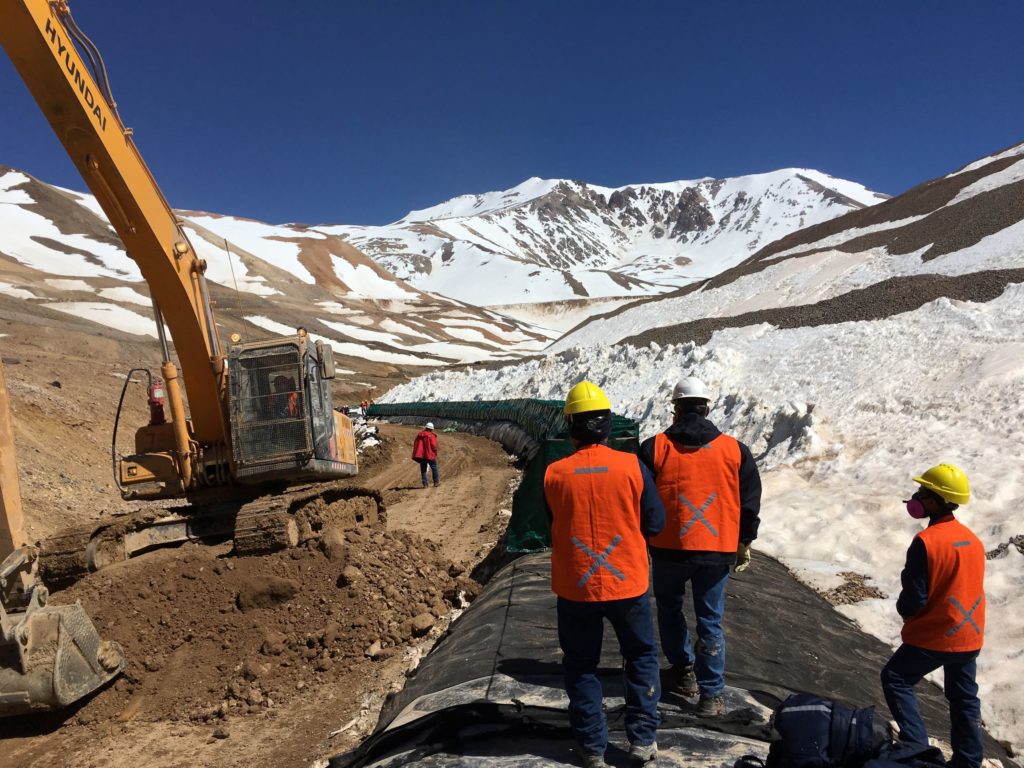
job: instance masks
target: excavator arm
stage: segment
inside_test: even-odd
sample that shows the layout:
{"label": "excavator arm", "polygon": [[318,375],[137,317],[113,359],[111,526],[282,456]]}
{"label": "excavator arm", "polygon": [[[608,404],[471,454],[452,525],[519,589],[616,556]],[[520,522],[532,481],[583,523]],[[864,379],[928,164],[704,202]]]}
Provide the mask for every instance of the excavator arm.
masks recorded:
{"label": "excavator arm", "polygon": [[[61,562],[62,574],[78,575],[153,547],[198,538],[234,535],[236,551],[257,552],[266,547],[294,544],[296,525],[279,499],[243,506],[264,490],[307,480],[328,480],[356,475],[358,468],[351,422],[331,408],[330,381],[335,375],[332,350],[300,329],[296,337],[238,343],[225,353],[221,346],[205,278],[206,265],[196,253],[176,215],[160,191],[116,110],[99,53],[76,25],[65,0],[0,0],[0,42],[149,286],[163,358],[161,383],[150,387],[151,422],[136,431],[136,455],[121,458],[117,475],[125,498],[188,497],[193,506],[153,520],[146,512],[115,526],[69,533],[40,553],[26,544],[6,391],[0,376],[0,477],[0,716],[65,705],[100,686],[124,668],[124,656],[117,644],[102,642],[80,605],[50,607],[41,577],[47,562]],[[189,414],[164,332],[165,322],[173,340],[189,405]],[[200,502],[231,500],[236,491],[241,505],[200,509]],[[169,424],[163,415],[163,391],[171,411]]]}
{"label": "excavator arm", "polygon": [[[164,360],[161,371],[172,419],[164,424],[163,413],[136,432],[136,454],[120,460],[118,478],[125,498],[208,497],[227,485],[293,482],[351,476],[357,473],[350,422],[339,417],[330,418],[330,379],[335,375],[330,346],[313,344],[303,330],[294,338],[236,344],[226,353],[222,349],[205,280],[206,263],[198,257],[181,224],[160,191],[117,112],[98,51],[75,24],[65,0],[0,0],[0,42],[141,272],[151,291]],[[300,406],[290,420],[272,413],[282,385]],[[187,395],[189,415],[163,330],[165,321],[171,333]]]}
{"label": "excavator arm", "polygon": [[[119,116],[105,80],[105,74],[99,54],[75,24],[65,1],[29,0],[0,0],[0,41],[42,111],[147,282],[152,297],[165,360],[162,370],[172,413],[173,450],[167,451],[180,481],[180,492],[190,488],[197,452],[205,447],[220,458],[226,457],[229,438],[226,411],[224,360],[204,277],[206,263],[198,258],[176,215],[163,196]],[[188,418],[180,392],[177,368],[171,363],[163,330],[164,322],[170,330],[180,365],[190,410]],[[87,65],[76,44],[86,52],[92,66]]]}

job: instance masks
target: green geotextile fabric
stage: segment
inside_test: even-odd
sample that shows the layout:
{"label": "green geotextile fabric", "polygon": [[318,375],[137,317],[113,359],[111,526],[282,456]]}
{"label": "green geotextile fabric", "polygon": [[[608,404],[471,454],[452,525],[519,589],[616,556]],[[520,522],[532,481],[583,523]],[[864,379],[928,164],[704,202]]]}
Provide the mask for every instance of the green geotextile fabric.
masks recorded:
{"label": "green geotextile fabric", "polygon": [[[563,415],[564,401],[518,399],[498,401],[464,401],[373,404],[367,414],[369,418],[412,417],[424,419],[442,419],[469,423],[492,422],[512,422],[536,441],[537,449],[524,468],[521,484],[513,496],[512,515],[506,537],[506,548],[513,553],[530,552],[545,548],[550,544],[549,527],[545,509],[543,482],[545,471],[550,463],[571,454],[573,450]],[[609,444],[612,448],[636,454],[639,450],[638,425],[635,421],[614,414]]]}

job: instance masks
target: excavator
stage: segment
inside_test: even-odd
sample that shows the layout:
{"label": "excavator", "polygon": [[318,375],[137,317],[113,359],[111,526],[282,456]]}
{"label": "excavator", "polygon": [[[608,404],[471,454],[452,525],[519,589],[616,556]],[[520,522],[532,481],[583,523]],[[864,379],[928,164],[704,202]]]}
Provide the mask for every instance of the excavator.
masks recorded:
{"label": "excavator", "polygon": [[[45,541],[32,555],[17,539],[7,546],[15,551],[0,577],[13,584],[31,561],[36,584],[20,591],[24,599],[44,595],[40,585],[61,586],[103,566],[159,546],[192,540],[233,540],[236,554],[258,553],[296,544],[300,535],[293,511],[318,498],[332,500],[371,496],[378,514],[383,506],[379,494],[333,482],[359,473],[352,421],[332,407],[330,383],[336,374],[332,349],[300,328],[295,336],[245,342],[235,333],[226,347],[221,340],[205,276],[207,264],[199,258],[180,221],[158,187],[117,110],[99,51],[75,23],[66,0],[0,0],[0,43],[149,285],[162,360],[158,376],[145,368],[129,371],[114,422],[115,442],[127,385],[139,374],[148,382],[149,422],[136,430],[134,454],[114,456],[115,480],[125,500],[185,499],[184,505],[137,512],[101,526],[68,530]],[[5,611],[4,637],[26,634],[24,620],[19,628]],[[0,676],[0,715],[5,714],[7,690]],[[172,360],[171,341],[181,368]]]}

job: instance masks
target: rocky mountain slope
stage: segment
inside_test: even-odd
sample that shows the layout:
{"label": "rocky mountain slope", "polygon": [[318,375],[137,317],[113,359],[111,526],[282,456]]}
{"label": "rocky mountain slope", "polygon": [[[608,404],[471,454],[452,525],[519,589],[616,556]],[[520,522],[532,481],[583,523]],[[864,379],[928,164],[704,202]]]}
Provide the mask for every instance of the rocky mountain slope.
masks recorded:
{"label": "rocky mountain slope", "polygon": [[[440,365],[518,356],[541,348],[554,334],[458,301],[426,293],[396,278],[350,244],[334,236],[296,226],[278,227],[255,221],[195,212],[179,212],[196,251],[208,264],[207,275],[223,336],[236,331],[248,340],[292,333],[298,325],[331,342],[346,374],[368,382]],[[53,187],[18,171],[0,166],[0,312],[42,324],[71,324],[120,338],[156,340],[156,333],[147,286],[92,196]]]}
{"label": "rocky mountain slope", "polygon": [[319,226],[318,231],[342,237],[415,287],[483,306],[527,304],[586,298],[637,296],[661,293],[713,275],[739,263],[762,246],[802,228],[881,202],[886,197],[853,183],[808,169],[787,169],[728,179],[708,179],[608,188],[577,181],[530,179],[509,191],[463,196],[424,210],[414,211],[395,223],[381,227]]}
{"label": "rocky mountain slope", "polygon": [[709,279],[656,299],[637,302],[586,321],[552,345],[551,352],[579,345],[628,341],[635,344],[706,341],[716,329],[766,324],[786,328],[880,318],[909,311],[941,296],[959,300],[988,301],[1001,294],[1007,283],[1024,281],[1024,142],[981,159],[940,178],[933,179],[883,203],[811,226],[767,245],[741,263]]}

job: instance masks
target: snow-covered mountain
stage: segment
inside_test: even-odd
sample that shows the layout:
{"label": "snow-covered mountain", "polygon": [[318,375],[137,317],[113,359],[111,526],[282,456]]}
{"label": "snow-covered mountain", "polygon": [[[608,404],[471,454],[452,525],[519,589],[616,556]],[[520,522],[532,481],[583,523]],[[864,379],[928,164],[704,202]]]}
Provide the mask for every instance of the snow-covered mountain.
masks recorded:
{"label": "snow-covered mountain", "polygon": [[[285,332],[299,324],[331,342],[339,354],[353,358],[352,370],[367,362],[401,367],[512,358],[538,351],[555,337],[593,314],[718,273],[744,259],[759,246],[796,229],[878,201],[881,197],[860,186],[813,171],[790,170],[731,179],[644,185],[611,189],[574,182],[531,180],[508,192],[462,197],[409,215],[391,227],[272,225],[253,220],[201,212],[179,212],[200,256],[205,259],[223,324],[246,335]],[[95,321],[134,334],[155,335],[144,281],[91,196],[56,188],[0,165],[0,291],[40,309]]]}
{"label": "snow-covered mountain", "polygon": [[715,329],[764,323],[785,327],[870,319],[911,310],[936,297],[990,300],[1008,283],[1022,278],[1024,225],[1024,145],[1018,145],[926,183],[880,204],[800,231],[766,246],[742,263],[708,280],[651,301],[640,301],[588,321],[553,344],[549,351],[562,351],[581,344],[612,343],[627,339],[635,343],[695,340],[703,343]]}
{"label": "snow-covered mountain", "polygon": [[710,277],[744,260],[762,246],[799,229],[875,204],[887,198],[858,184],[806,169],[787,169],[728,179],[706,179],[608,188],[577,181],[530,179],[509,191],[462,196],[430,208],[412,212],[393,224],[378,227],[320,226],[318,230],[347,240],[413,286],[482,306],[517,305],[580,299],[658,294]]}
{"label": "snow-covered mountain", "polygon": [[[292,333],[299,324],[332,344],[344,370],[387,376],[389,372],[455,363],[517,357],[540,348],[552,339],[553,333],[449,298],[427,294],[396,278],[350,244],[330,235],[298,226],[275,226],[252,220],[195,212],[179,212],[196,251],[208,264],[207,276],[222,329],[252,339]],[[97,325],[136,338],[156,338],[148,290],[135,262],[127,255],[93,196],[52,187],[18,171],[0,166],[0,304],[15,306],[14,314],[51,321],[60,318]]]}
{"label": "snow-covered mountain", "polygon": [[978,661],[980,694],[986,728],[1018,750],[1024,742],[1024,653],[1024,458],[1024,153],[1021,143],[873,207],[798,232],[761,250],[733,269],[673,296],[648,299],[587,323],[557,342],[546,355],[495,370],[442,371],[418,378],[386,395],[389,401],[497,399],[515,397],[562,398],[570,385],[587,378],[605,389],[616,411],[641,421],[641,437],[651,436],[669,425],[672,384],[688,374],[702,378],[715,393],[711,420],[752,447],[764,480],[761,533],[754,547],[781,559],[806,581],[824,591],[863,576],[881,595],[838,607],[865,630],[896,646],[901,625],[895,606],[906,549],[921,523],[908,517],[901,502],[916,489],[911,477],[942,461],[960,465],[970,477],[973,498],[956,514],[977,533],[989,552],[986,579],[988,610],[985,644]]}

